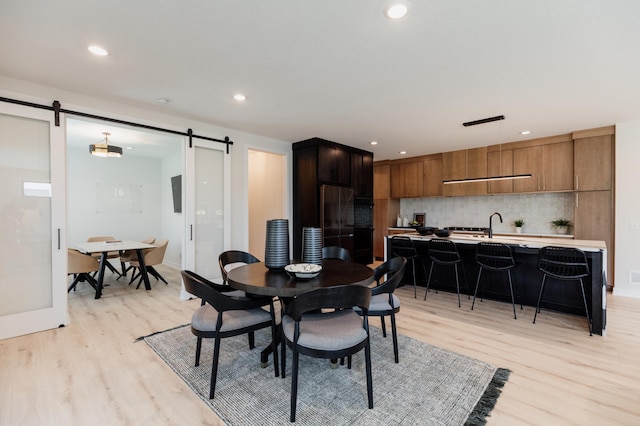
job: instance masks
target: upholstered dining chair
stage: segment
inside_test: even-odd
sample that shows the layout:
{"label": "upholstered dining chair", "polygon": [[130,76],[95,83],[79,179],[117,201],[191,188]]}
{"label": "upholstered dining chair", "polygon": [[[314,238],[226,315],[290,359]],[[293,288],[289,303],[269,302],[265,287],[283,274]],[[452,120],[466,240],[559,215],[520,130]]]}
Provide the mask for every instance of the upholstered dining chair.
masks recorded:
{"label": "upholstered dining chair", "polygon": [[[155,242],[156,247],[146,252],[143,257],[146,271],[157,279],[163,281],[166,285],[168,283],[153,266],[155,265],[162,264],[168,243],[168,240],[159,240]],[[142,282],[142,278],[140,268],[140,264],[137,257],[130,260],[130,264],[133,268],[132,277],[129,283],[130,284],[139,278],[139,280],[136,288],[139,288]]]}
{"label": "upholstered dining chair", "polygon": [[[126,276],[127,272],[134,267],[130,265],[126,267],[126,263],[128,263],[132,260],[138,260],[137,255],[137,250],[126,250],[120,255],[120,259],[122,271],[122,276]],[[152,237],[141,240],[142,243],[149,244],[153,244],[155,241],[155,237]],[[143,252],[144,254],[152,249],[144,249]]]}
{"label": "upholstered dining chair", "polygon": [[[183,270],[181,273],[186,291],[202,299],[201,306],[192,314],[191,327],[192,332],[197,338],[195,360],[195,366],[199,365],[203,338],[215,338],[209,398],[214,399],[219,359],[221,339],[244,334],[252,334],[254,331],[269,327],[271,328],[274,365],[274,371],[276,378],[279,374],[277,344],[276,323],[273,298],[269,297],[257,298],[234,298],[225,293],[227,286],[216,284],[190,271]],[[253,349],[253,339],[249,339],[250,343],[250,349]],[[269,312],[261,308],[269,305]]]}
{"label": "upholstered dining chair", "polygon": [[322,259],[332,259],[339,260],[347,262],[351,262],[351,256],[348,250],[342,247],[336,246],[328,246],[322,248]]}
{"label": "upholstered dining chair", "polygon": [[[223,282],[221,283],[224,285],[228,285],[227,275],[230,270],[243,265],[259,262],[259,259],[247,252],[236,250],[230,250],[224,252],[219,255],[219,265],[221,272]],[[245,292],[241,290],[235,290],[229,289],[230,293],[229,294],[233,296],[244,296]]]}
{"label": "upholstered dining chair", "polygon": [[[393,293],[403,277],[407,263],[406,259],[402,257],[395,257],[380,265],[374,270],[374,278],[376,285],[372,290],[372,295],[368,312],[369,317],[375,316],[380,317],[383,336],[386,337],[386,332],[385,317],[390,316],[395,363],[399,363],[399,355],[395,314],[399,312],[400,308],[400,299]],[[362,311],[358,308],[353,309],[361,315]]]}
{"label": "upholstered dining chair", "polygon": [[[106,267],[114,273],[120,277],[121,275],[119,271],[107,260],[112,259],[117,259],[120,257],[120,253],[117,251],[109,251],[107,255]],[[115,241],[116,239],[112,236],[94,236],[88,238],[87,242]],[[99,261],[101,257],[101,253],[96,253],[91,256],[95,256]]]}
{"label": "upholstered dining chair", "polygon": [[[368,309],[371,298],[371,288],[358,286],[337,286],[314,289],[300,295],[287,304],[285,314],[282,319],[282,329],[283,341],[281,359],[282,378],[285,378],[286,360],[286,345],[293,350],[290,421],[294,423],[296,415],[299,356],[301,354],[317,358],[334,359],[351,356],[364,348],[368,403],[368,408],[373,408],[373,395],[371,361],[368,319]],[[362,312],[361,317],[352,309],[357,306]]]}
{"label": "upholstered dining chair", "polygon": [[87,281],[95,290],[97,284],[96,280],[90,274],[99,270],[99,263],[97,259],[90,255],[84,254],[76,250],[68,249],[68,267],[67,271],[68,275],[74,275],[74,279],[72,283],[68,288],[68,292],[76,289],[78,282]]}

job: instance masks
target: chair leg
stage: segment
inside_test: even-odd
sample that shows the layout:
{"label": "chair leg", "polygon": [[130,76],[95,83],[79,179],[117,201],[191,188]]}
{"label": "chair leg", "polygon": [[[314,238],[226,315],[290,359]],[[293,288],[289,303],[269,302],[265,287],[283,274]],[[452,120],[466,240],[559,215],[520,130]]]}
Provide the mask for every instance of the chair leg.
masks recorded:
{"label": "chair leg", "polygon": [[394,357],[395,363],[399,363],[399,358],[398,343],[397,334],[396,323],[395,314],[393,310],[392,309],[390,317],[391,316],[392,335],[394,352]]}
{"label": "chair leg", "polygon": [[297,395],[298,370],[299,354],[294,344],[293,351],[292,379],[291,392],[291,406],[290,421],[295,422],[296,413]]}
{"label": "chair leg", "polygon": [[387,338],[386,337],[386,326],[384,316],[380,316],[381,322],[381,328],[383,333],[383,337]]}
{"label": "chair leg", "polygon": [[367,386],[368,406],[369,410],[373,408],[373,396],[372,379],[371,356],[370,344],[369,337],[367,337],[367,343],[365,347],[365,352],[366,374]]}
{"label": "chair leg", "polygon": [[202,339],[203,338],[199,337],[197,339],[196,349],[195,364],[196,367],[199,366],[200,362],[201,349],[202,345]]}
{"label": "chair leg", "polygon": [[218,361],[220,349],[220,337],[216,335],[214,347],[214,352],[212,364],[211,382],[210,387],[210,392],[209,399],[214,399],[217,375]]}
{"label": "chair leg", "polygon": [[582,293],[585,310],[587,318],[590,336],[592,336],[592,332],[591,321],[588,308],[585,292],[582,278],[579,279]]}
{"label": "chair leg", "polygon": [[511,271],[509,270],[507,270],[509,282],[510,291],[511,295],[512,304],[514,316],[514,319],[517,319],[516,313],[514,296],[513,289]]}
{"label": "chair leg", "polygon": [[273,311],[273,307],[271,308],[272,316],[272,324],[271,328],[272,334],[272,351],[274,367],[274,372],[276,377],[280,376],[279,371],[278,346],[277,333],[275,318]]}
{"label": "chair leg", "polygon": [[424,300],[426,300],[427,294],[429,290],[430,283],[434,265],[434,262],[431,263],[431,264],[429,273],[427,281],[426,289],[425,293]]}
{"label": "chair leg", "polygon": [[168,283],[156,269],[152,266],[146,266],[147,270],[147,272],[153,275],[157,280],[161,280],[162,281],[167,285],[168,285]]}
{"label": "chair leg", "polygon": [[457,293],[459,309],[461,307],[460,296],[459,273],[458,275],[458,266],[456,263],[454,266],[455,270],[456,282]]}
{"label": "chair leg", "polygon": [[250,350],[254,349],[255,345],[255,335],[253,331],[249,331],[247,335],[248,335],[248,339],[249,345]]}
{"label": "chair leg", "polygon": [[415,269],[416,271],[415,264],[415,259],[413,259],[411,260],[412,268],[412,274],[414,289],[414,298],[417,298],[417,291],[416,276]]}
{"label": "chair leg", "polygon": [[285,379],[286,375],[285,376],[286,366],[286,344],[284,335],[282,336],[281,347],[281,356],[280,363],[281,367],[280,369],[282,378]]}
{"label": "chair leg", "polygon": [[482,266],[481,266],[479,270],[477,280],[475,289],[474,294],[473,302],[472,303],[471,310],[473,310],[478,290],[479,285],[481,278],[481,274],[483,269]]}
{"label": "chair leg", "polygon": [[539,296],[537,303],[533,321],[534,325],[535,323],[538,312],[539,314],[540,309],[540,307],[539,309],[541,299],[545,284],[546,278],[546,273],[543,277],[542,283]]}

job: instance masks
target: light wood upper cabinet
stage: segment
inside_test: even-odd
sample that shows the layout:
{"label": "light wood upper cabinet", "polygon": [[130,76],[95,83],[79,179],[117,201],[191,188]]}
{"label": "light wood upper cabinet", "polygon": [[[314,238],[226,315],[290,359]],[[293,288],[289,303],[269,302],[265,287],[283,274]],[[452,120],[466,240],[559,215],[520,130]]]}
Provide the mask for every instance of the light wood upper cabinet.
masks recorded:
{"label": "light wood upper cabinet", "polygon": [[573,190],[573,166],[574,148],[573,141],[550,144],[542,146],[542,191],[556,191]]}
{"label": "light wood upper cabinet", "polygon": [[[513,175],[513,149],[500,149],[497,151],[492,151],[487,153],[487,171],[489,177],[498,176]],[[499,193],[511,193],[514,191],[513,184],[514,180],[502,180],[498,181],[492,181],[488,182],[488,193],[492,194]]]}
{"label": "light wood upper cabinet", "polygon": [[598,136],[574,140],[574,171],[575,175],[574,190],[579,191],[602,190],[608,190],[612,189],[612,150],[613,146],[612,135]]}
{"label": "light wood upper cabinet", "polygon": [[613,243],[613,237],[614,233],[613,226],[614,209],[612,195],[612,191],[585,191],[585,192],[575,192],[574,213],[574,224],[573,231],[575,239],[605,241],[608,250],[607,261],[608,265],[607,274],[607,278],[610,286],[614,281],[613,277],[614,269],[613,267],[615,254]]}
{"label": "light wood upper cabinet", "polygon": [[409,162],[397,164],[392,164],[390,167],[390,188],[391,198],[402,198],[423,197],[423,183],[424,179],[423,172],[423,161],[415,161],[413,162]]}
{"label": "light wood upper cabinet", "polygon": [[[451,180],[487,177],[487,147],[447,152],[442,154],[443,168],[443,180]],[[487,194],[487,182],[472,182],[468,183],[449,184],[443,185],[443,195],[448,196],[480,195]]]}
{"label": "light wood upper cabinet", "polygon": [[386,164],[382,165],[374,164],[373,169],[373,199],[386,199],[390,198],[390,165]]}
{"label": "light wood upper cabinet", "polygon": [[426,159],[423,162],[424,179],[423,186],[423,196],[428,197],[439,196],[443,196],[443,186],[442,182],[443,178],[443,161],[441,156],[440,158]]}
{"label": "light wood upper cabinet", "polygon": [[532,146],[521,148],[514,148],[513,153],[513,173],[517,175],[530,173],[533,177],[529,179],[518,179],[513,181],[513,192],[565,191],[573,190],[573,141],[536,146]]}

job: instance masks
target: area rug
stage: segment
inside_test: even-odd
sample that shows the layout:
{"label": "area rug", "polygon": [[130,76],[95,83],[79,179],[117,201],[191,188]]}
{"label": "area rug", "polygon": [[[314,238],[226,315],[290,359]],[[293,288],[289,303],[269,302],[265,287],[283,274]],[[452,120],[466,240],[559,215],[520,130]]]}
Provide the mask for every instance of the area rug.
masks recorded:
{"label": "area rug", "polygon": [[[391,337],[383,338],[380,329],[371,327],[371,336],[374,400],[374,409],[367,409],[366,383],[363,351],[353,357],[351,371],[345,365],[335,369],[330,368],[329,360],[300,356],[296,423],[302,425],[468,425],[485,424],[487,416],[493,407],[509,374],[508,370],[498,369],[486,363],[403,336],[399,336],[400,364],[394,364]],[[213,339],[204,339],[200,366],[194,367],[196,339],[192,334],[188,325],[143,337],[147,343],[193,390],[227,425],[289,425],[291,377],[291,350],[287,351],[287,379],[275,377],[271,357],[268,368],[260,368],[259,349],[249,350],[247,336],[222,339],[220,359],[215,398],[208,400],[213,348]],[[270,333],[267,329],[255,332],[256,348],[265,348],[270,342]]]}

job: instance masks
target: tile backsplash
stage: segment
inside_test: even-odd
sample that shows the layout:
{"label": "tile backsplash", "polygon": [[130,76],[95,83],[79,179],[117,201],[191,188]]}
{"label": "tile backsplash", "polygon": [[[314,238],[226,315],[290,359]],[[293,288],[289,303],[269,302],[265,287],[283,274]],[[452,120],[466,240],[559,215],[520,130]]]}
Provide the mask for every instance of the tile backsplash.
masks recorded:
{"label": "tile backsplash", "polygon": [[496,215],[493,220],[493,232],[514,232],[513,221],[517,219],[525,219],[525,224],[522,232],[544,234],[553,233],[550,223],[553,219],[566,218],[573,221],[574,201],[573,193],[545,193],[541,194],[513,194],[482,196],[421,198],[400,199],[400,213],[407,216],[411,222],[414,213],[426,213],[426,226],[442,227],[453,226],[488,227],[490,214],[499,212],[505,222],[501,223]]}

